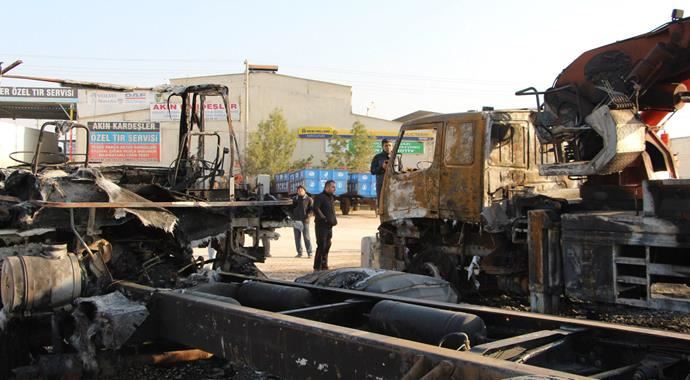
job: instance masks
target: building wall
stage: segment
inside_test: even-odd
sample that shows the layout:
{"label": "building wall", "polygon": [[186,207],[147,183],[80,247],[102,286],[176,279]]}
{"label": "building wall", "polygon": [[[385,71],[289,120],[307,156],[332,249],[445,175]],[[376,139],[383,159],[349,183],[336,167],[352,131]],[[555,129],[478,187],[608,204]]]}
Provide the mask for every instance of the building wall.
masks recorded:
{"label": "building wall", "polygon": [[686,179],[690,179],[690,136],[686,137],[676,138],[671,139],[671,149],[676,159],[676,164],[678,173],[680,178]]}
{"label": "building wall", "polygon": [[[32,161],[40,133],[40,129],[18,124],[14,122],[10,122],[0,121],[0,130],[2,130],[2,139],[0,139],[0,167],[4,168],[20,164],[10,158],[10,154],[14,153],[12,157],[28,163]],[[58,152],[58,144],[56,136],[51,129],[44,132],[41,151],[56,153]],[[43,155],[40,162],[60,162],[61,160],[55,155]]]}
{"label": "building wall", "polygon": [[[258,123],[268,119],[270,113],[277,108],[282,110],[290,129],[296,132],[301,127],[328,127],[340,130],[349,130],[354,122],[359,120],[370,130],[397,131],[402,123],[353,114],[351,110],[351,87],[337,84],[292,77],[278,74],[262,73],[249,73],[249,112],[248,125],[245,113],[245,74],[235,74],[171,79],[171,84],[186,86],[196,84],[213,83],[229,86],[229,102],[239,104],[241,120],[232,122],[242,153],[244,149],[246,134],[256,131]],[[93,92],[80,92],[80,121],[85,123],[91,121],[149,121],[150,117],[148,105],[117,104],[95,105]],[[176,158],[179,122],[161,122],[161,160],[158,166],[168,166]],[[326,158],[326,139],[304,139],[299,137],[293,159],[302,159],[311,156],[316,167]],[[218,131],[222,138],[222,146],[228,146],[227,127],[224,121],[207,121],[207,131]],[[215,149],[207,144],[206,157],[215,154]],[[208,98],[207,102],[221,103],[220,99]],[[79,137],[77,147],[83,147],[83,137]],[[127,164],[153,164],[150,162],[127,162]],[[152,95],[160,102],[166,100],[158,96]],[[179,103],[179,99],[172,98],[172,102]]]}

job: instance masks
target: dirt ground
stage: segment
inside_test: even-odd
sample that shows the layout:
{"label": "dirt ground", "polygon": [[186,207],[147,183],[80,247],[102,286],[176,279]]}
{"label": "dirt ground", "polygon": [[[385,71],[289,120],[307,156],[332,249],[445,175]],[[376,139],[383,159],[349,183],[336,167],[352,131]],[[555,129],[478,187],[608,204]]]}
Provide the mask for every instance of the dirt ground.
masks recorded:
{"label": "dirt ground", "polygon": [[[334,227],[332,243],[329,256],[329,268],[333,269],[347,267],[360,266],[360,250],[362,237],[376,235],[379,219],[372,210],[351,211],[349,215],[337,214],[338,225]],[[280,239],[271,241],[271,257],[266,259],[266,262],[257,265],[268,277],[285,280],[292,280],[313,271],[313,255],[311,259],[306,258],[306,251],[301,258],[295,258],[296,252],[293,231],[290,227],[276,230],[280,235]],[[310,226],[310,233],[314,252],[316,248],[313,220]]]}

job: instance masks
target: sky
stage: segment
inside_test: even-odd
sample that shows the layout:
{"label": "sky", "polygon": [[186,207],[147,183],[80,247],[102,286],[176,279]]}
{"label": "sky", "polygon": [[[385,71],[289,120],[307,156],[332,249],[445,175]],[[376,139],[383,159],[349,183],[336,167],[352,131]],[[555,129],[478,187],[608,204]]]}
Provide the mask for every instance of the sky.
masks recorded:
{"label": "sky", "polygon": [[[28,1],[7,1],[0,12],[2,30],[0,58],[6,64],[20,58],[25,62],[11,73],[146,86],[167,83],[170,78],[243,72],[245,60],[257,64],[279,65],[279,73],[352,86],[353,112],[388,119],[392,119],[420,109],[439,112],[457,112],[489,106],[497,108],[535,107],[534,97],[515,97],[515,91],[531,86],[544,90],[550,86],[560,71],[584,51],[649,31],[669,21],[672,9],[683,8],[690,3],[672,0],[652,1],[546,1],[445,1],[437,0],[415,1],[243,1],[122,1],[112,2],[84,1]],[[690,106],[676,114],[665,127],[673,138],[690,135]],[[3,79],[2,85],[39,85]]]}

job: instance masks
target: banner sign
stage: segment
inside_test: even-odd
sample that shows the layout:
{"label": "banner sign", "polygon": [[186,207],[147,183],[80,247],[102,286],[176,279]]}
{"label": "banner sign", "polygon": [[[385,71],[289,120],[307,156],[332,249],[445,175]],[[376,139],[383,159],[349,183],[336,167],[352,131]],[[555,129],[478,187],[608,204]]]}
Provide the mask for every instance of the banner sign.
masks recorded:
{"label": "banner sign", "polygon": [[303,127],[298,129],[298,133],[299,137],[304,138],[319,138],[317,139],[330,138],[333,134],[333,128],[329,127]]}
{"label": "banner sign", "polygon": [[[336,135],[343,138],[348,139],[352,137],[351,130],[337,130],[331,127],[303,127],[298,129],[298,135],[300,138],[311,139],[329,139]],[[434,138],[434,134],[426,131],[406,131],[403,140],[416,141],[429,141]],[[386,138],[394,140],[398,137],[398,131],[371,130],[367,133],[378,140]]]}
{"label": "banner sign", "polygon": [[[403,140],[397,152],[397,153],[402,154],[416,154],[420,155],[425,153],[425,143],[418,141],[409,141]],[[382,151],[381,142],[376,140],[372,142],[374,154],[378,153]],[[331,153],[332,149],[331,144],[332,140],[326,140],[325,153]],[[347,149],[352,152],[352,145],[351,141],[347,141]],[[394,145],[396,140],[391,140]]]}
{"label": "banner sign", "polygon": [[[150,105],[150,117],[151,121],[179,121],[180,119],[182,105],[178,103],[155,103]],[[204,106],[204,114],[206,120],[226,120],[226,115],[224,103],[206,103]],[[240,111],[239,104],[235,103],[229,103],[231,119],[231,121],[240,121]]]}
{"label": "banner sign", "polygon": [[156,122],[88,122],[88,127],[90,131],[89,146],[89,159],[96,161],[133,161],[160,162],[160,123]]}
{"label": "banner sign", "polygon": [[13,102],[34,102],[57,103],[78,103],[78,94],[76,88],[60,87],[50,87],[46,88],[40,87],[0,87],[0,101]]}
{"label": "banner sign", "polygon": [[89,92],[86,98],[86,104],[93,104],[104,105],[108,104],[113,105],[117,104],[118,105],[122,104],[127,105],[142,105],[147,106],[150,104],[155,102],[155,94],[149,91],[127,92],[102,92]]}
{"label": "banner sign", "polygon": [[[400,145],[398,149],[397,153],[402,154],[424,154],[425,150],[424,151],[425,142],[403,140]],[[380,141],[375,141],[373,144],[375,153],[379,153],[383,150]],[[391,140],[392,143],[395,144],[395,140]]]}

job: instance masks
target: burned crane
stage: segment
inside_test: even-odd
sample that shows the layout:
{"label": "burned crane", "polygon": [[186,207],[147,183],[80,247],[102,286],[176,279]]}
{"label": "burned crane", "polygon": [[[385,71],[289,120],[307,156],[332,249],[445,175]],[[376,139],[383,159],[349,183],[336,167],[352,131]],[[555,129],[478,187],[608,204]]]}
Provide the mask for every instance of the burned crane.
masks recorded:
{"label": "burned crane", "polygon": [[688,97],[686,83],[690,77],[690,18],[678,18],[674,11],[674,20],[648,33],[585,52],[559,75],[552,88],[542,93],[531,87],[516,94],[537,96],[537,109],[474,112],[431,116],[410,121],[401,127],[399,142],[408,134],[425,135],[427,151],[424,157],[401,154],[403,166],[391,164],[386,173],[381,200],[380,251],[375,266],[445,277],[467,291],[496,287],[512,293],[530,295],[533,311],[554,312],[562,295],[587,301],[683,311],[690,311],[690,218],[690,181],[675,179],[675,166],[668,148],[655,134],[663,116],[678,109]]}

